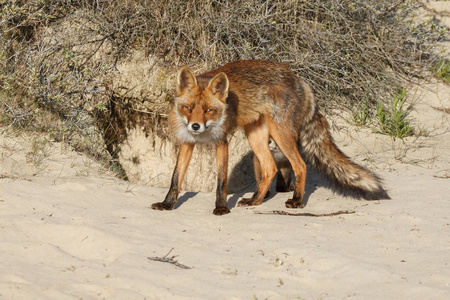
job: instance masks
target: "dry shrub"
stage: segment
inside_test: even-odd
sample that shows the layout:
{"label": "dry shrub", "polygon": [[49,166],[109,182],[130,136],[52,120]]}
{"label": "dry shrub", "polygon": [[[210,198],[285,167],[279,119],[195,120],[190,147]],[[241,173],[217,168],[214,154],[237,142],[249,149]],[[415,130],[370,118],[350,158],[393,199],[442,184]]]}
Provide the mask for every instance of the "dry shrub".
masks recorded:
{"label": "dry shrub", "polygon": [[[313,86],[318,99],[325,107],[339,103],[339,107],[353,107],[362,102],[372,105],[392,96],[403,81],[425,75],[436,57],[433,53],[433,44],[442,34],[441,28],[432,21],[420,22],[415,14],[422,2],[411,0],[394,1],[388,0],[347,1],[335,0],[314,1],[298,0],[235,0],[178,1],[172,0],[94,0],[51,0],[9,1],[1,0],[0,73],[0,116],[3,124],[54,132],[54,137],[69,141],[81,150],[97,155],[103,151],[103,135],[110,126],[103,124],[100,131],[95,121],[107,119],[115,105],[133,109],[133,103],[142,103],[142,99],[122,99],[108,85],[117,65],[138,49],[158,58],[169,66],[189,65],[201,69],[208,69],[236,59],[266,59],[286,62]],[[167,112],[168,103],[162,104],[153,99],[148,99],[148,109],[154,117]]]}
{"label": "dry shrub", "polygon": [[313,87],[319,99],[327,103],[337,101],[352,106],[361,101],[374,103],[392,95],[401,81],[399,77],[421,76],[434,58],[432,54],[432,44],[440,35],[434,23],[418,23],[415,13],[421,3],[417,1],[345,1],[337,0],[315,1],[294,0],[282,1],[210,1],[186,1],[182,3],[175,1],[155,1],[152,7],[156,29],[147,35],[147,43],[154,52],[164,56],[169,60],[186,64],[204,64],[206,68],[215,67],[225,62],[240,59],[268,59],[289,63],[295,72],[306,79]]}

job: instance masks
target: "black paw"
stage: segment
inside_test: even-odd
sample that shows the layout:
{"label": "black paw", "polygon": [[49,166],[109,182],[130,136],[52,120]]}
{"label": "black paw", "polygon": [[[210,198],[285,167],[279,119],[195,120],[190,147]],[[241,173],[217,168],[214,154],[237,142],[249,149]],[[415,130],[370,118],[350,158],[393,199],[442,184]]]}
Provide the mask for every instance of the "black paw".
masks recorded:
{"label": "black paw", "polygon": [[262,203],[260,202],[255,201],[255,199],[251,198],[242,198],[238,203],[238,207],[242,207],[253,206],[259,205]]}
{"label": "black paw", "polygon": [[230,210],[228,208],[224,207],[218,207],[213,210],[213,214],[218,216],[223,215],[230,213]]}
{"label": "black paw", "polygon": [[171,210],[173,209],[173,205],[167,203],[161,202],[157,202],[159,203],[155,203],[151,205],[151,208],[155,210]]}
{"label": "black paw", "polygon": [[305,206],[303,202],[298,200],[288,199],[285,203],[286,208],[304,208]]}

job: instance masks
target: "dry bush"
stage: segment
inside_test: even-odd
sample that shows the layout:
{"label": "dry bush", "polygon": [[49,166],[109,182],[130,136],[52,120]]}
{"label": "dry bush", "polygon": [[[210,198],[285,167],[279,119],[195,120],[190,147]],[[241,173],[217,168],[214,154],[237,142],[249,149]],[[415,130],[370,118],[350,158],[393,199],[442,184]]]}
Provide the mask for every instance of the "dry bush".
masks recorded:
{"label": "dry bush", "polygon": [[291,0],[285,1],[193,1],[175,5],[175,1],[155,1],[153,7],[157,29],[147,37],[147,43],[155,52],[176,60],[180,59],[182,64],[205,63],[207,67],[215,67],[225,62],[240,59],[267,59],[286,62],[290,64],[293,70],[309,82],[320,100],[327,103],[337,101],[352,106],[361,101],[366,101],[372,104],[392,95],[401,81],[399,77],[422,76],[433,58],[431,45],[440,36],[433,23],[419,23],[415,18],[415,12],[422,3],[415,1],[342,1],[338,0],[316,1]]}
{"label": "dry bush", "polygon": [[[204,1],[146,0],[50,0],[10,1],[0,0],[1,17],[0,56],[0,116],[3,124],[52,132],[55,138],[66,140],[79,149],[98,156],[104,149],[103,134],[112,127],[104,123],[98,128],[96,121],[108,119],[115,106],[133,108],[134,103],[140,103],[142,99],[122,99],[110,90],[109,80],[116,70],[115,66],[138,49],[145,49],[147,55],[156,56],[169,66],[191,65],[204,70],[237,59],[266,59],[287,62],[297,74],[309,81],[323,107],[337,104],[351,108],[362,102],[369,106],[384,101],[392,96],[404,80],[424,76],[436,57],[433,53],[433,44],[442,34],[442,29],[431,21],[419,22],[415,14],[422,2],[413,0],[393,1],[387,0],[347,1],[265,0],[208,0]],[[146,108],[156,117],[167,112],[168,102],[158,106],[155,100],[149,99],[150,107]]]}
{"label": "dry bush", "polygon": [[89,26],[82,14],[78,15],[72,6],[64,5],[63,1],[8,1],[2,4],[2,33],[1,37],[2,45],[0,58],[2,67],[0,82],[3,88],[0,93],[1,121],[9,126],[15,125],[21,128],[47,132],[55,139],[68,142],[75,148],[98,157],[103,153],[102,133],[96,128],[92,113],[94,108],[102,109],[102,99],[94,99],[104,89],[103,85],[113,64],[109,58],[98,60],[92,59],[103,41],[85,27]]}

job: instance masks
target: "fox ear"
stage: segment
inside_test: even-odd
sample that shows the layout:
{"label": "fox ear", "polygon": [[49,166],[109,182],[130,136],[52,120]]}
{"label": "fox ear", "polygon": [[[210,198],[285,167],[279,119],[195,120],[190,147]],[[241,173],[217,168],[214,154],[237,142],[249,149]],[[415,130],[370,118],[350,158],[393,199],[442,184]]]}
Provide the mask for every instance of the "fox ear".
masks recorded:
{"label": "fox ear", "polygon": [[184,66],[178,71],[177,78],[177,95],[181,95],[183,93],[187,90],[189,91],[191,88],[197,86],[197,81],[195,76],[191,70],[186,66]]}
{"label": "fox ear", "polygon": [[217,94],[218,98],[225,103],[227,96],[228,98],[229,81],[225,73],[221,72],[211,79],[208,85],[208,88],[214,93],[212,94]]}

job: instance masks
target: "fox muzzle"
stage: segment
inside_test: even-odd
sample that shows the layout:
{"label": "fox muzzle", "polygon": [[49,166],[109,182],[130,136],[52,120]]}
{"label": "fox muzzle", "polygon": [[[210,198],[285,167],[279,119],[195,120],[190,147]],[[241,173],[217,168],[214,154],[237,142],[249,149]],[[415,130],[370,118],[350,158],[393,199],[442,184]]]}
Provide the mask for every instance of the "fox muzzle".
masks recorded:
{"label": "fox muzzle", "polygon": [[188,124],[187,128],[189,129],[187,130],[193,134],[199,134],[204,132],[206,128],[205,125],[197,123],[191,123],[193,124]]}

